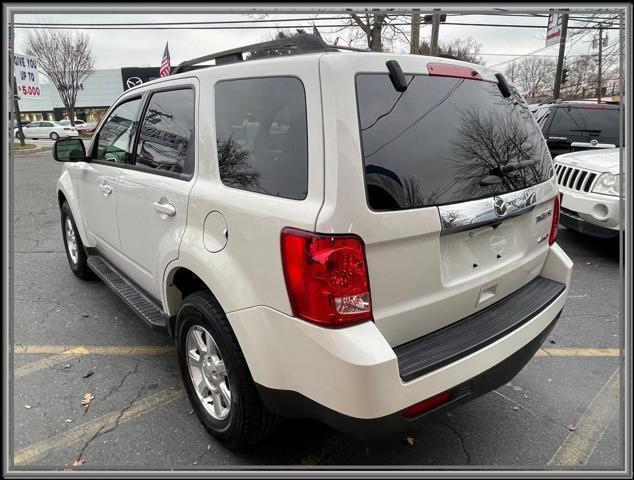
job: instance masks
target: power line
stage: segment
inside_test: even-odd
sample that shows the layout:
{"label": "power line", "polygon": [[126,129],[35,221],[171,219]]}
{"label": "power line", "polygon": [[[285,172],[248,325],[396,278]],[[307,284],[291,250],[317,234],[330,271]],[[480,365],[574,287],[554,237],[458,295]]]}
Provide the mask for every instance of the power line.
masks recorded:
{"label": "power line", "polygon": [[[98,25],[92,24],[87,24],[88,26],[81,24],[60,24],[54,25],[33,23],[16,23],[13,28],[20,29],[47,29],[54,30],[58,29],[67,30],[182,30],[221,30],[264,29],[280,28],[280,26],[274,25],[233,25],[235,26],[216,24],[211,25],[205,24],[198,24],[178,23],[154,26],[153,24],[102,24]],[[539,29],[544,30],[545,26],[537,25],[480,23],[443,22],[443,25],[449,25],[475,27],[510,28],[520,28]],[[311,29],[313,25],[284,25],[285,28],[306,29]],[[569,26],[568,30],[596,30],[597,27],[593,27]],[[319,24],[318,27],[323,28],[340,28],[346,26],[341,24],[327,25]],[[412,23],[406,22],[398,23],[394,22],[385,25],[400,26],[410,26]],[[620,27],[601,27],[605,30],[620,30]]]}

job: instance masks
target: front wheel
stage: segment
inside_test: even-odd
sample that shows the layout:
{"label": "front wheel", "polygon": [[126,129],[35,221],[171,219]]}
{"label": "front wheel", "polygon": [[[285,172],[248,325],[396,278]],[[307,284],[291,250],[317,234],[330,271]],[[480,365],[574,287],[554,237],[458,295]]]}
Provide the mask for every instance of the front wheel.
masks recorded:
{"label": "front wheel", "polygon": [[50,137],[50,139],[55,141],[59,139],[59,135],[55,132],[51,132]]}
{"label": "front wheel", "polygon": [[237,340],[222,309],[210,292],[200,291],[186,297],[178,313],[176,333],[178,361],[187,393],[194,410],[205,428],[210,434],[230,448],[241,448],[256,444],[273,431],[279,418],[266,409],[262,403]]}

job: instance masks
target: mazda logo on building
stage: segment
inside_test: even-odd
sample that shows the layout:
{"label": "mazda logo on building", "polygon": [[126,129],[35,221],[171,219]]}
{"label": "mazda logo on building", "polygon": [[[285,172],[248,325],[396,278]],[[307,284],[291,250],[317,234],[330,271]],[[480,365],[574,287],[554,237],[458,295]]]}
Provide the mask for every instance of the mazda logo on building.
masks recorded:
{"label": "mazda logo on building", "polygon": [[126,80],[126,84],[128,88],[132,88],[142,84],[144,82],[138,77],[130,77]]}
{"label": "mazda logo on building", "polygon": [[502,217],[506,216],[507,212],[507,203],[503,198],[499,197],[495,197],[493,200],[493,204],[495,213],[497,217]]}

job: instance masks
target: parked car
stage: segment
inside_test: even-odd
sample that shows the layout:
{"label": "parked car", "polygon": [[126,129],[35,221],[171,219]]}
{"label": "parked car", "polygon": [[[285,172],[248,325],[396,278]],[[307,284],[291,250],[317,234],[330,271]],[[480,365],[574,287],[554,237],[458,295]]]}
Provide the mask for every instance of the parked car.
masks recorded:
{"label": "parked car", "polygon": [[612,149],[590,150],[560,155],[555,158],[555,171],[558,179],[561,198],[561,224],[575,231],[600,238],[611,238],[619,235],[620,227],[620,148]]}
{"label": "parked car", "polygon": [[590,149],[613,148],[621,146],[619,135],[619,105],[611,104],[598,104],[578,101],[543,104],[537,107],[534,114],[546,140],[551,154],[554,157],[561,154]]}
{"label": "parked car", "polygon": [[[36,139],[50,138],[52,140],[56,140],[65,137],[75,137],[80,135],[74,127],[65,126],[57,122],[51,121],[40,121],[31,123],[23,127],[22,130],[25,138]],[[14,128],[14,136],[19,139],[19,133],[18,128]]]}
{"label": "parked car", "polygon": [[[148,324],[173,336],[185,388],[196,413],[208,432],[231,447],[255,444],[273,429],[279,417],[318,419],[352,435],[368,439],[414,427],[429,413],[444,411],[507,383],[531,358],[558,320],[569,290],[572,263],[556,242],[560,202],[551,157],[536,123],[525,102],[503,76],[483,66],[434,57],[340,50],[310,34],[237,49],[184,62],[170,75],[128,90],[113,104],[86,150],[79,139],[58,140],[52,153],[65,166],[57,184],[63,240],[71,270],[82,279],[96,274]],[[287,48],[292,40],[296,54],[242,61],[244,53],[265,48]],[[217,65],[198,68],[198,63],[213,59]]]}
{"label": "parked car", "polygon": [[[75,120],[75,127],[79,133],[89,133],[93,132],[97,125],[96,123],[88,123],[82,120]],[[61,124],[65,126],[70,126],[70,121],[65,119],[59,122]]]}
{"label": "parked car", "polygon": [[[60,124],[66,126],[70,126],[71,124],[70,120],[68,119],[64,119],[57,122]],[[77,127],[82,126],[86,124],[87,123],[82,120],[76,119],[75,122],[75,126]]]}

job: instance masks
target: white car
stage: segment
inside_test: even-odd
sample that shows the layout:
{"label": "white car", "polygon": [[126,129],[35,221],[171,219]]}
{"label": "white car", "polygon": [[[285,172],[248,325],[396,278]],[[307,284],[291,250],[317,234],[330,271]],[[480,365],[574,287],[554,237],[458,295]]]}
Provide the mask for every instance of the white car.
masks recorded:
{"label": "white car", "polygon": [[[76,127],[66,126],[54,121],[37,121],[29,124],[23,127],[22,130],[25,138],[30,139],[43,139],[48,138],[52,140],[56,140],[60,138],[69,137],[75,137],[79,135]],[[14,130],[15,137],[19,139],[19,132],[17,127]]]}
{"label": "white car", "polygon": [[[443,58],[341,50],[310,34],[210,55],[182,63],[173,74],[125,91],[109,110],[86,150],[79,139],[58,140],[52,154],[65,165],[57,184],[63,240],[71,270],[82,279],[96,274],[151,327],[167,331],[174,339],[185,389],[201,422],[212,435],[234,447],[256,443],[272,430],[279,416],[316,418],[360,438],[374,438],[418,425],[428,413],[443,411],[507,383],[531,358],[558,320],[569,290],[572,263],[556,242],[559,207],[558,189],[546,143],[525,102],[503,76],[483,66]],[[296,54],[241,61],[245,52],[289,46],[293,41]],[[195,67],[215,58],[215,66]]]}
{"label": "white car", "polygon": [[555,169],[559,184],[561,199],[561,212],[560,223],[568,228],[587,235],[602,238],[609,238],[618,236],[620,231],[620,203],[621,199],[620,190],[621,175],[620,168],[620,147],[611,149],[589,150],[565,154],[555,157]]}

